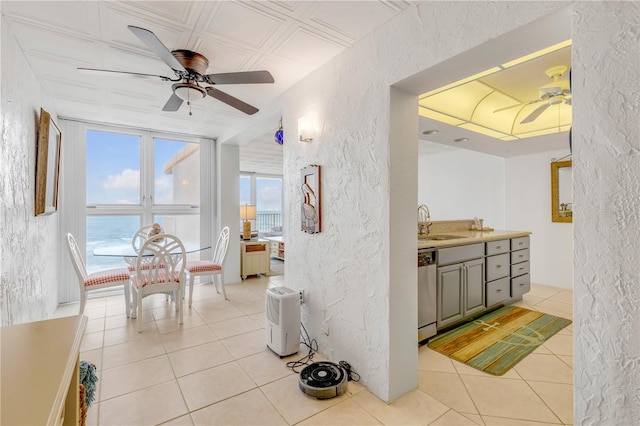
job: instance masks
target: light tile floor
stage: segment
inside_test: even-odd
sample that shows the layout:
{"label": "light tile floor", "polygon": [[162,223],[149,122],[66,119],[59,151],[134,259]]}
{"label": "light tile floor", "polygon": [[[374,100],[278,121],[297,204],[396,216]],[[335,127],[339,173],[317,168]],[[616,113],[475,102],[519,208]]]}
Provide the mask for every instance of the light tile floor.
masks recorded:
{"label": "light tile floor", "polygon": [[[287,361],[300,358],[306,351],[282,360],[267,349],[264,340],[264,295],[269,285],[284,285],[284,276],[250,278],[240,283],[227,286],[228,302],[209,284],[195,285],[193,308],[185,307],[183,326],[178,326],[173,305],[161,295],[148,296],[144,302],[144,332],[137,333],[135,320],[125,318],[123,295],[88,300],[85,312],[89,319],[81,349],[81,358],[97,365],[99,379],[96,402],[88,409],[87,425],[137,425],[156,424],[179,425],[367,425],[390,424],[417,425],[530,425],[569,424],[573,423],[572,376],[572,325],[562,330],[502,377],[496,377],[480,372],[439,354],[424,346],[419,348],[419,388],[389,405],[382,402],[359,383],[349,382],[348,391],[340,397],[322,401],[306,397],[298,388],[296,375],[284,365]],[[531,290],[518,305],[572,319],[572,291],[533,284]],[[78,303],[62,305],[55,316],[77,314]]]}

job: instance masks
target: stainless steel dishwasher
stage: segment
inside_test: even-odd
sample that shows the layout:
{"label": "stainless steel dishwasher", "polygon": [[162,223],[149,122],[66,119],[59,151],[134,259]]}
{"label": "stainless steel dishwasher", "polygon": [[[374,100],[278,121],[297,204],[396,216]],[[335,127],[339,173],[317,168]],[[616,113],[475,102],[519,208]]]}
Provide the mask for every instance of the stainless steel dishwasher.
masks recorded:
{"label": "stainless steel dishwasher", "polygon": [[436,271],[437,267],[435,258],[436,252],[432,249],[418,249],[418,342],[422,342],[431,337],[437,334],[436,319],[437,321],[437,278]]}

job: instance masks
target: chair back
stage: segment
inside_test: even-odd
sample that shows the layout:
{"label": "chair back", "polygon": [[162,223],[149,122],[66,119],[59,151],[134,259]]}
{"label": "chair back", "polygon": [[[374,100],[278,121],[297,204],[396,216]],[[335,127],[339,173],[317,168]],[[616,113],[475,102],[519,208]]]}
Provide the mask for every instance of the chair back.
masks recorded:
{"label": "chair back", "polygon": [[176,236],[169,234],[158,234],[152,239],[147,239],[143,244],[138,252],[136,267],[138,282],[144,282],[145,274],[149,283],[178,283],[182,276],[184,271],[186,260],[186,255],[184,245]]}
{"label": "chair back", "polygon": [[87,277],[86,269],[83,258],[78,247],[77,243],[75,239],[70,232],[66,234],[67,244],[68,250],[75,270],[82,286]]}
{"label": "chair back", "polygon": [[133,249],[138,253],[143,244],[147,240],[149,231],[151,230],[152,226],[144,226],[139,229],[134,235],[131,242]]}
{"label": "chair back", "polygon": [[212,261],[216,264],[222,266],[226,258],[227,250],[229,242],[229,226],[225,226],[221,232],[217,241]]}

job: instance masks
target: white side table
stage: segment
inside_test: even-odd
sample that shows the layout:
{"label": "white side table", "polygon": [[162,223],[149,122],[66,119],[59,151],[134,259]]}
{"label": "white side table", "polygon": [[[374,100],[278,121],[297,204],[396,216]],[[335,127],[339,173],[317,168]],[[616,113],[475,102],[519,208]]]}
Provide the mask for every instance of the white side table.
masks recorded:
{"label": "white side table", "polygon": [[270,275],[270,242],[263,240],[258,240],[256,241],[241,241],[240,245],[241,253],[241,276],[243,280],[249,275],[264,274],[268,276]]}

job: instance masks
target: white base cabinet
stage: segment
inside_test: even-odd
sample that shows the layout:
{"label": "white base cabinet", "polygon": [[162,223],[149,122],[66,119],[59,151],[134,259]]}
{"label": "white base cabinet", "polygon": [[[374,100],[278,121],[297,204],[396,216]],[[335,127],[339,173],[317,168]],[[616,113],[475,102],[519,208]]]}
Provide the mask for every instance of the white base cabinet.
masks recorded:
{"label": "white base cabinet", "polygon": [[246,279],[247,276],[251,275],[264,274],[268,276],[270,273],[270,247],[268,241],[241,241],[240,245],[241,253],[241,275],[242,279]]}

